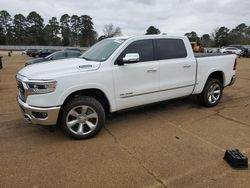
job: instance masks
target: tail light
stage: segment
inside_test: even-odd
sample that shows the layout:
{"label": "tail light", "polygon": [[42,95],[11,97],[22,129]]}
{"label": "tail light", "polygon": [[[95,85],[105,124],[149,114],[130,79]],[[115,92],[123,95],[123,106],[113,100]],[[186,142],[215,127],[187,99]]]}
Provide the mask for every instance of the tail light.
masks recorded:
{"label": "tail light", "polygon": [[237,59],[236,57],[234,64],[233,70],[236,70],[237,66]]}

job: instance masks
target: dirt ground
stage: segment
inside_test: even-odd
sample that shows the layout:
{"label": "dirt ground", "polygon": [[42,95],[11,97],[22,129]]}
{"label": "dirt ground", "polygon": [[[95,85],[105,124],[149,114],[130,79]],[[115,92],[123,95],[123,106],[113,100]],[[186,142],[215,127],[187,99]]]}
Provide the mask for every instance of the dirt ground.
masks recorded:
{"label": "dirt ground", "polygon": [[238,60],[237,80],[234,86],[226,88],[221,102],[217,107],[211,108],[200,107],[194,97],[190,97],[156,104],[115,114],[107,120],[106,127],[95,138],[82,141],[73,140],[67,137],[58,129],[54,132],[50,132],[48,128],[30,125],[23,121],[15,98],[17,93],[15,75],[19,69],[23,67],[26,56],[14,55],[10,57],[4,56],[3,61],[4,68],[0,71],[0,187],[33,187],[37,188],[44,187],[203,187],[250,187],[250,170],[233,170],[223,159],[225,149],[237,148],[250,157],[250,59],[242,59]]}

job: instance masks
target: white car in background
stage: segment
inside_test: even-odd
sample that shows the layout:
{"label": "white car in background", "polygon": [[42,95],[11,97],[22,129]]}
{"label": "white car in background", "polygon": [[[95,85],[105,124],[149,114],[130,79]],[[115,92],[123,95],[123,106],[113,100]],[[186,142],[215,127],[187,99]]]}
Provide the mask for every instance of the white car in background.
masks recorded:
{"label": "white car in background", "polygon": [[27,54],[27,50],[23,50],[25,51],[21,51],[21,55],[26,55]]}
{"label": "white car in background", "polygon": [[226,48],[221,48],[220,51],[220,53],[228,53],[235,54],[239,56],[241,56],[243,52],[241,51],[243,50],[233,47],[224,47]]}

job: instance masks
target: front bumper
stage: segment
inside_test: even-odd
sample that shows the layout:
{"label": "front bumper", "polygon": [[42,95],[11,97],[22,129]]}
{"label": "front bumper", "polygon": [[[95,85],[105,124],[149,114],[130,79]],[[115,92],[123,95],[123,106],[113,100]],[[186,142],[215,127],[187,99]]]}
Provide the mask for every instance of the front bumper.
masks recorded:
{"label": "front bumper", "polygon": [[17,100],[21,109],[21,111],[23,115],[25,120],[26,120],[30,123],[40,125],[47,125],[47,126],[51,125],[55,125],[57,122],[58,117],[60,109],[60,105],[59,107],[50,107],[46,108],[36,107],[31,106],[24,102],[18,97],[17,96]]}

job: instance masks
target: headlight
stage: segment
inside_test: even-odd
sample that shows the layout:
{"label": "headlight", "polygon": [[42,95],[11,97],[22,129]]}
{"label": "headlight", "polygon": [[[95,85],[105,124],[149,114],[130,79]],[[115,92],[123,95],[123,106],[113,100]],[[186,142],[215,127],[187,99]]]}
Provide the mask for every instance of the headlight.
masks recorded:
{"label": "headlight", "polygon": [[26,82],[26,83],[28,90],[28,94],[43,94],[53,92],[55,91],[57,83],[55,80],[50,80],[48,81],[34,81]]}

